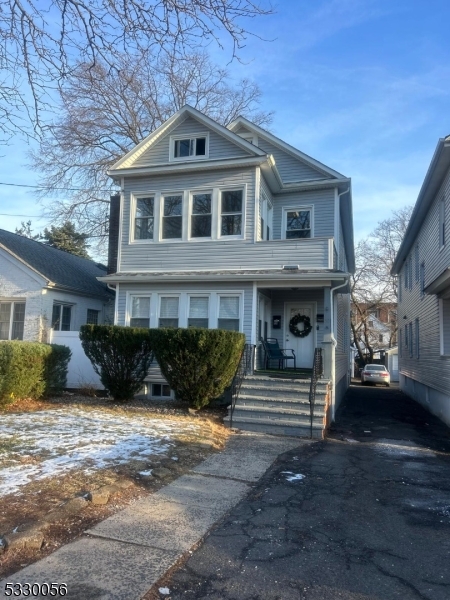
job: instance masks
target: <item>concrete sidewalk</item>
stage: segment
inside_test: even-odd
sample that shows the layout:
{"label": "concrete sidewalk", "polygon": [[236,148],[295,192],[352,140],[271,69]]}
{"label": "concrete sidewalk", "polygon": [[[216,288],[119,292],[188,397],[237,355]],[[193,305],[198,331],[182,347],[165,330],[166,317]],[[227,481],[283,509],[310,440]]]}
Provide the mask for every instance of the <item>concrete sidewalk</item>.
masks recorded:
{"label": "concrete sidewalk", "polygon": [[205,535],[209,529],[246,496],[255,482],[262,476],[280,454],[310,441],[252,433],[242,433],[231,436],[224,451],[211,456],[186,475],[102,522],[88,531],[80,539],[59,549],[51,555],[0,582],[0,598],[5,598],[5,583],[66,583],[68,592],[65,597],[69,600],[138,600],[187,551]]}

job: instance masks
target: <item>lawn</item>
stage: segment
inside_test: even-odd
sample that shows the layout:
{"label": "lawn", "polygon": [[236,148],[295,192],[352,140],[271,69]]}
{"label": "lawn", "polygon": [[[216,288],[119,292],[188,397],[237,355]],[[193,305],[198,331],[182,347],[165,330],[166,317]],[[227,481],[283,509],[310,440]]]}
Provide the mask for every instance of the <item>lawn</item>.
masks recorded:
{"label": "lawn", "polygon": [[[213,412],[204,417],[190,416],[177,405],[153,405],[137,401],[127,405],[113,405],[104,399],[74,396],[42,402],[29,401],[3,410],[0,415],[0,538],[35,527],[44,527],[45,541],[39,549],[8,549],[0,558],[0,578],[13,573],[19,568],[48,554],[61,545],[74,539],[86,529],[146,494],[151,493],[180,475],[188,471],[222,445],[230,433],[220,422],[220,416]],[[87,498],[89,493],[105,486],[116,487],[107,504],[101,506],[86,501],[86,508],[80,512],[55,519],[48,518],[75,497]]]}

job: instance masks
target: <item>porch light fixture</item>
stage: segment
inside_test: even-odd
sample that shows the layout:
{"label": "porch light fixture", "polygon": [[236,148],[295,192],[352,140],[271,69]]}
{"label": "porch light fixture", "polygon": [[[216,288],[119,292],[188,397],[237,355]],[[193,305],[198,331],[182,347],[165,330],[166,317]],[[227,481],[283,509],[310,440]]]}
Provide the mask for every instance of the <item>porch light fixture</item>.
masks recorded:
{"label": "porch light fixture", "polygon": [[299,269],[299,265],[283,265],[282,269],[286,271],[298,271]]}

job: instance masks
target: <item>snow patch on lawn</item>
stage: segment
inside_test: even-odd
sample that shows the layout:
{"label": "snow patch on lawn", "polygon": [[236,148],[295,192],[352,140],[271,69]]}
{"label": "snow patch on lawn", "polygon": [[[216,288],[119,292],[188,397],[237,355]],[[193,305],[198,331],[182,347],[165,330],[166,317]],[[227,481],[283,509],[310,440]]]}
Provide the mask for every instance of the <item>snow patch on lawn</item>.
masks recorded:
{"label": "snow patch on lawn", "polygon": [[290,471],[283,471],[282,474],[286,474],[287,475],[286,480],[289,482],[299,481],[305,478],[305,475],[301,474],[296,474]]}
{"label": "snow patch on lawn", "polygon": [[97,470],[127,463],[131,459],[145,459],[152,455],[166,453],[170,447],[172,438],[176,434],[182,432],[197,433],[202,429],[198,425],[167,419],[153,419],[146,416],[131,416],[115,414],[98,410],[86,411],[75,407],[68,410],[50,410],[19,414],[3,414],[0,426],[0,497],[12,493],[20,493],[21,487],[33,481],[40,480],[64,474],[74,469],[83,470],[87,475]]}

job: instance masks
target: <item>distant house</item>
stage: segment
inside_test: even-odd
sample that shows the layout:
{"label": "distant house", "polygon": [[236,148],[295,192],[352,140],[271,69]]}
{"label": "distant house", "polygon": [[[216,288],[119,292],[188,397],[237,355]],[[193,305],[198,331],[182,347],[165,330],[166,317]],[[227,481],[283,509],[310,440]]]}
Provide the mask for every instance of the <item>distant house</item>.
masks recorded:
{"label": "distant house", "polygon": [[48,341],[50,328],[56,331],[78,331],[82,324],[111,322],[113,313],[114,295],[104,283],[99,282],[96,278],[106,274],[106,268],[90,260],[81,258],[22,236],[0,229],[0,340]]}
{"label": "distant house", "polygon": [[[155,327],[204,327],[237,330],[245,333],[248,344],[256,349],[255,367],[262,366],[263,352],[260,339],[276,338],[280,346],[295,352],[297,368],[312,369],[315,348],[323,348],[332,416],[349,383],[349,277],[354,268],[351,180],[241,117],[225,128],[193,108],[186,105],[114,165],[108,173],[121,187],[121,194],[112,201],[111,231],[118,234],[110,240],[111,267],[109,276],[100,279],[116,287],[115,322],[120,325]],[[244,418],[241,411],[239,427],[273,431],[297,431],[283,422],[296,415],[277,415],[279,428],[266,416]],[[156,365],[148,374],[148,396],[170,396],[170,389]]]}
{"label": "distant house", "polygon": [[409,224],[392,269],[392,274],[398,276],[398,309],[399,331],[398,339],[400,384],[401,389],[450,425],[450,136],[439,141],[421,189]]}

